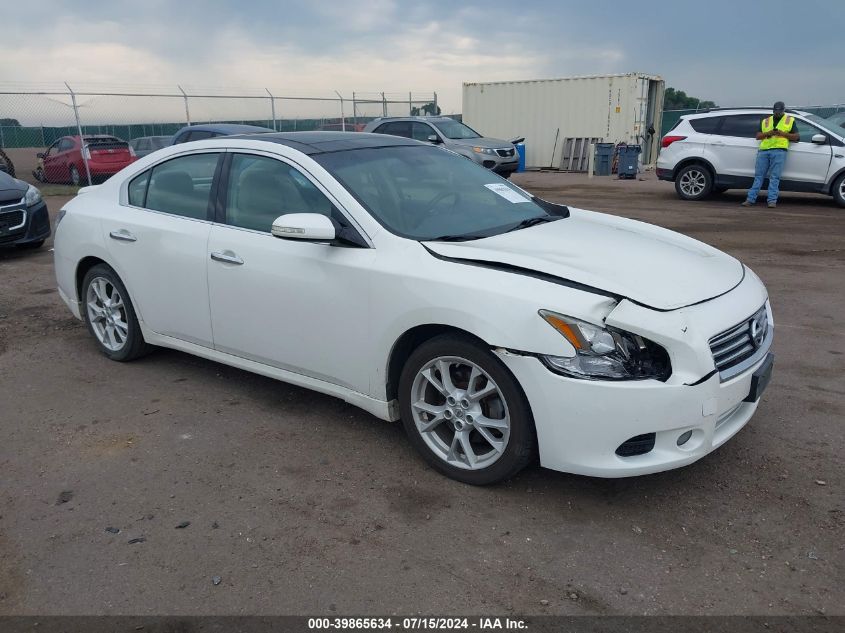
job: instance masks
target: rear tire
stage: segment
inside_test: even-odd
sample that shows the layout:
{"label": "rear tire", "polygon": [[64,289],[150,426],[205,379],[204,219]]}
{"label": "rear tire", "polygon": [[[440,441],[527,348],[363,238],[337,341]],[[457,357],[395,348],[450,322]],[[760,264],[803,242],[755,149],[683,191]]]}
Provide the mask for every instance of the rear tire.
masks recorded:
{"label": "rear tire", "polygon": [[832,186],[832,193],[834,200],[838,206],[845,207],[845,174],[841,174],[837,179]]}
{"label": "rear tire", "polygon": [[526,398],[519,384],[510,372],[492,352],[469,338],[455,335],[443,335],[425,342],[413,352],[405,364],[399,382],[399,399],[402,422],[412,445],[435,470],[461,482],[476,485],[487,485],[508,479],[524,468],[532,459],[537,449],[533,418]]}
{"label": "rear tire", "polygon": [[91,268],[84,277],[81,290],[82,315],[88,329],[103,354],[115,361],[129,361],[148,353],[152,348],[144,340],[131,300],[125,287],[116,272],[104,263]]}
{"label": "rear tire", "polygon": [[713,190],[713,178],[709,170],[701,164],[693,164],[683,167],[677,174],[675,180],[675,187],[677,195],[682,199],[692,201],[696,201],[701,200],[709,196]]}

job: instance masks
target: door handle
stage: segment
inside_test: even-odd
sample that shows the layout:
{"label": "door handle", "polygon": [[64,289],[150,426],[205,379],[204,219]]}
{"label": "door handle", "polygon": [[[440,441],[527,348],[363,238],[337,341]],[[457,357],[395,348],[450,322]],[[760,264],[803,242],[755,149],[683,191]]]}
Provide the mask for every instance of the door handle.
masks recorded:
{"label": "door handle", "polygon": [[225,251],[221,252],[212,252],[210,255],[211,259],[217,261],[237,265],[243,265],[244,261],[234,253],[230,251]]}
{"label": "door handle", "polygon": [[137,241],[137,238],[128,231],[124,229],[122,229],[115,231],[111,231],[109,235],[113,239],[120,241],[133,242]]}

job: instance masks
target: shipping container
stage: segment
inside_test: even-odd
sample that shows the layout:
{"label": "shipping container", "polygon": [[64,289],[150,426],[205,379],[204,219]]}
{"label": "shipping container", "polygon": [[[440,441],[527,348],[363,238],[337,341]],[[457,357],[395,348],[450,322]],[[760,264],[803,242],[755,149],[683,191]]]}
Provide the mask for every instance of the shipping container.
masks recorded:
{"label": "shipping container", "polygon": [[598,142],[639,144],[643,147],[642,159],[645,165],[656,161],[659,145],[663,104],[664,80],[659,76],[636,73],[534,80],[463,84],[462,104],[463,121],[482,135],[507,139],[525,137],[527,168],[549,168],[585,171],[586,167],[576,159],[576,153],[586,157],[586,144]]}

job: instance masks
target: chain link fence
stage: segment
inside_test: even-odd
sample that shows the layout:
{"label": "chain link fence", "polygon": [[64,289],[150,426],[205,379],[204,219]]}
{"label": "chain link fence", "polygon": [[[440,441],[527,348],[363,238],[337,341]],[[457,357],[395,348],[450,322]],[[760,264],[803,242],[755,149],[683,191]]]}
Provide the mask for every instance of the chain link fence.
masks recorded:
{"label": "chain link fence", "polygon": [[138,89],[108,90],[63,84],[29,89],[20,89],[0,85],[0,168],[30,182],[39,170],[39,156],[64,136],[110,135],[128,142],[144,137],[171,136],[184,126],[211,123],[236,123],[253,125],[280,131],[336,130],[359,131],[374,118],[382,116],[401,116],[418,113],[438,113],[436,93],[387,93],[355,92],[345,95],[335,91],[310,96],[293,96],[267,89],[228,91],[177,86],[172,89]]}

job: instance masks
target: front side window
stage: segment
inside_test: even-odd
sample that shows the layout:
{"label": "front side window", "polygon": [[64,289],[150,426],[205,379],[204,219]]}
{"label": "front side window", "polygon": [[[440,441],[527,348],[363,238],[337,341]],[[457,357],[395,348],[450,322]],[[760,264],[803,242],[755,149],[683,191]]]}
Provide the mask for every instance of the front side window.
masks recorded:
{"label": "front side window", "polygon": [[324,167],[362,204],[378,222],[397,235],[421,241],[439,239],[460,240],[486,237],[524,226],[526,221],[543,221],[557,219],[563,215],[548,210],[523,191],[475,163],[440,147],[417,145],[344,151],[314,155],[315,160]]}
{"label": "front side window", "polygon": [[233,226],[270,233],[273,222],[280,216],[291,213],[318,213],[334,218],[336,213],[332,204],[320,190],[300,172],[286,163],[268,157],[245,154],[235,154],[232,159],[228,183],[226,211],[226,222]]}
{"label": "front side window", "polygon": [[58,146],[58,152],[63,152],[72,149],[75,145],[74,141],[70,139],[62,139]]}
{"label": "front side window", "polygon": [[810,143],[812,142],[812,137],[817,134],[822,134],[822,131],[806,122],[796,118],[794,121],[794,125],[792,131],[799,134],[799,142]]}
{"label": "front side window", "polygon": [[479,138],[482,136],[466,125],[452,119],[447,119],[434,122],[435,127],[437,127],[443,135],[450,139],[468,139]]}
{"label": "front side window", "polygon": [[175,158],[154,166],[151,171],[143,206],[148,209],[160,211],[195,219],[207,219],[209,202],[213,179],[219,155],[218,153],[201,153]]}
{"label": "front side window", "polygon": [[436,135],[433,128],[427,124],[418,122],[413,122],[412,127],[412,138],[419,141],[428,142],[428,136]]}

